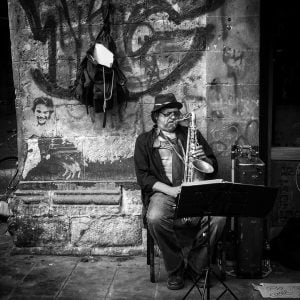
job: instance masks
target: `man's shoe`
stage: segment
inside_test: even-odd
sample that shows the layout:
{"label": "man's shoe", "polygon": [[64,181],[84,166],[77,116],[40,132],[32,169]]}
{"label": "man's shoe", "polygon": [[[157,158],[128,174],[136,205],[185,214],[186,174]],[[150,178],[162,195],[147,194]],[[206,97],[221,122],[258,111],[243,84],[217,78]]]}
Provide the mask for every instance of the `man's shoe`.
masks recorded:
{"label": "man's shoe", "polygon": [[180,274],[172,274],[168,276],[167,285],[168,288],[172,290],[176,290],[181,289],[184,287],[184,280],[182,275]]}

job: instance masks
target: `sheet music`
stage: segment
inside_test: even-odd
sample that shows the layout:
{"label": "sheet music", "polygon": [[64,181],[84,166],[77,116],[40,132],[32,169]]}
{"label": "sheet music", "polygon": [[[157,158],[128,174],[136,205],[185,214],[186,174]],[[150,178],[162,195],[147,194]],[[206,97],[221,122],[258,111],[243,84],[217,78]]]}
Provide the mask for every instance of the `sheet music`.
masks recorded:
{"label": "sheet music", "polygon": [[213,179],[211,180],[206,180],[191,182],[185,182],[182,184],[182,188],[184,186],[189,186],[201,185],[214,184],[219,183],[223,183],[227,182],[222,179]]}

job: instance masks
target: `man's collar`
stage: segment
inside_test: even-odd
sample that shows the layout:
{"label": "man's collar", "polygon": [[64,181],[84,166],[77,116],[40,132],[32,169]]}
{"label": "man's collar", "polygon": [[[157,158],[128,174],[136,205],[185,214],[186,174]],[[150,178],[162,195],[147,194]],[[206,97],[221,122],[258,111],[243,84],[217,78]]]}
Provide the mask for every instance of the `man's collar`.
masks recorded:
{"label": "man's collar", "polygon": [[177,130],[173,131],[175,132],[170,132],[164,131],[160,129],[157,127],[154,128],[155,132],[155,135],[156,137],[160,135],[160,136],[164,137],[162,138],[168,137],[172,139],[173,138],[177,135]]}
{"label": "man's collar", "polygon": [[[152,141],[152,145],[153,147],[157,147],[157,143],[159,144],[161,143],[159,143],[157,138],[160,136],[165,139],[166,139],[166,136],[170,138],[168,139],[173,139],[173,137],[168,136],[170,135],[163,133],[165,132],[161,130],[161,129],[156,126],[154,126],[153,129]],[[176,129],[174,132],[175,136],[174,137],[178,136],[177,135],[176,131],[177,131],[177,127]]]}

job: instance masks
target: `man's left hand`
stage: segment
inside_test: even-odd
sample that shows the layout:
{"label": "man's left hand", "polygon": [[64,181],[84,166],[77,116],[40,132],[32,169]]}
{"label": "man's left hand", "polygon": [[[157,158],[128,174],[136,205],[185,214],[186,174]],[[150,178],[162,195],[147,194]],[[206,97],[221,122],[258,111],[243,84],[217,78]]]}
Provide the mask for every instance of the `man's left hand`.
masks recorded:
{"label": "man's left hand", "polygon": [[193,158],[198,159],[205,159],[206,157],[205,153],[203,149],[202,145],[194,145],[194,147],[192,143],[191,148],[191,154]]}

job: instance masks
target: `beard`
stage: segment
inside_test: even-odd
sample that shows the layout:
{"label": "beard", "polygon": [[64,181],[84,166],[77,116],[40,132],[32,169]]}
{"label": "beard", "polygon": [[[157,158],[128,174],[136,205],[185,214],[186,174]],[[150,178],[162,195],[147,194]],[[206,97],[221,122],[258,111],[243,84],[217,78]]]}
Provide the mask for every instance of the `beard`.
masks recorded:
{"label": "beard", "polygon": [[171,121],[167,123],[166,122],[165,126],[162,127],[164,128],[160,128],[164,131],[169,132],[173,132],[175,131],[177,127],[177,123],[175,121]]}

